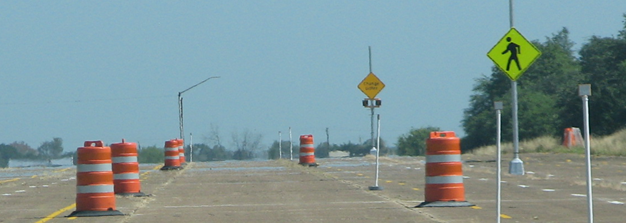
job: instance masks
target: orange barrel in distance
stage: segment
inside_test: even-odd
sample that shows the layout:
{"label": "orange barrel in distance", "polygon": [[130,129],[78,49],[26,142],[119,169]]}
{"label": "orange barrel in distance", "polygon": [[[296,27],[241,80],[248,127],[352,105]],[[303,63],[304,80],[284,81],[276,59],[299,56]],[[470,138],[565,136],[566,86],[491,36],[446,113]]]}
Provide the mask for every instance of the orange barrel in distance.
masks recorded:
{"label": "orange barrel in distance", "polygon": [[316,166],[319,165],[315,163],[315,150],[314,146],[313,135],[301,135],[300,138],[300,151],[299,164],[303,165],[304,166]]}
{"label": "orange barrel in distance", "polygon": [[115,143],[110,145],[111,150],[112,164],[114,188],[114,193],[122,195],[145,196],[145,194],[141,192],[139,169],[139,164],[137,158],[137,144],[135,143],[126,142],[123,138],[121,143]]}
{"label": "orange barrel in distance", "polygon": [[160,169],[163,170],[168,170],[181,169],[179,155],[178,144],[179,144],[177,140],[175,139],[171,139],[173,140],[166,141],[165,144],[165,149],[164,166]]}
{"label": "orange barrel in distance", "polygon": [[116,210],[111,155],[111,147],[105,147],[103,141],[84,141],[84,147],[77,148],[77,174],[76,179],[77,183],[76,210],[69,215],[69,217],[104,216],[124,215]]}
{"label": "orange barrel in distance", "polygon": [[184,141],[183,139],[175,139],[178,141],[179,145],[178,144],[179,157],[180,163],[181,165],[185,165],[186,161],[185,158]]}
{"label": "orange barrel in distance", "polygon": [[460,144],[460,139],[456,137],[454,132],[450,131],[439,131],[435,132],[431,132],[429,137],[426,141],[426,183],[424,196],[426,201],[416,207],[456,207],[471,206],[473,205],[465,201],[462,168]]}

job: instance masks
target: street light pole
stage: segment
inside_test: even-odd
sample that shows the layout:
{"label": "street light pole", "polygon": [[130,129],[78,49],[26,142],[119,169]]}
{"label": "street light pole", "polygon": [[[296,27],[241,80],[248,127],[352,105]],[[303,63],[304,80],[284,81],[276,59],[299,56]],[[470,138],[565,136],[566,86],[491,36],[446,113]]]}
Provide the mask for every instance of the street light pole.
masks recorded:
{"label": "street light pole", "polygon": [[180,139],[182,139],[184,140],[183,113],[183,101],[182,94],[199,85],[213,78],[220,78],[220,76],[214,76],[206,79],[178,93],[179,116],[179,123],[180,135]]}

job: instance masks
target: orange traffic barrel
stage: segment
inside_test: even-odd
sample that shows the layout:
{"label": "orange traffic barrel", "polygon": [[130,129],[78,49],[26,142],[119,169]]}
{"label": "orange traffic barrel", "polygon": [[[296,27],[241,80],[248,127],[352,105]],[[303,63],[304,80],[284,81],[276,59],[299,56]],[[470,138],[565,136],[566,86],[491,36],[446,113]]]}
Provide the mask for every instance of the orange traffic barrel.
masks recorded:
{"label": "orange traffic barrel", "polygon": [[111,156],[111,147],[105,147],[102,141],[84,141],[84,147],[77,148],[77,174],[76,179],[77,183],[76,210],[67,217],[105,216],[124,215],[116,209]]}
{"label": "orange traffic barrel", "polygon": [[179,145],[178,144],[179,158],[181,166],[186,164],[185,156],[184,145],[184,140],[182,139],[175,139],[178,141]]}
{"label": "orange traffic barrel", "polygon": [[456,137],[454,132],[450,131],[444,131],[440,132],[431,132],[429,137],[426,141],[426,184],[424,193],[425,201],[416,207],[453,207],[474,206],[465,201],[462,168],[460,144],[460,139]]}
{"label": "orange traffic barrel", "polygon": [[314,146],[313,135],[301,135],[300,138],[300,151],[299,164],[303,165],[304,166],[318,166],[318,165],[315,161],[315,150]]}
{"label": "orange traffic barrel", "polygon": [[110,145],[111,150],[114,191],[115,194],[123,195],[146,196],[145,194],[141,192],[139,169],[139,164],[137,158],[137,144],[135,143],[126,142],[123,138],[121,143],[115,143]]}
{"label": "orange traffic barrel", "polygon": [[571,128],[566,128],[564,129],[564,133],[563,146],[567,147],[568,148],[575,146],[582,146],[584,143],[583,138],[579,129],[580,128],[573,127]]}
{"label": "orange traffic barrel", "polygon": [[180,162],[178,144],[179,144],[177,140],[175,139],[171,139],[173,140],[166,141],[165,144],[165,151],[164,166],[160,169],[163,170],[169,170],[180,169],[182,168]]}

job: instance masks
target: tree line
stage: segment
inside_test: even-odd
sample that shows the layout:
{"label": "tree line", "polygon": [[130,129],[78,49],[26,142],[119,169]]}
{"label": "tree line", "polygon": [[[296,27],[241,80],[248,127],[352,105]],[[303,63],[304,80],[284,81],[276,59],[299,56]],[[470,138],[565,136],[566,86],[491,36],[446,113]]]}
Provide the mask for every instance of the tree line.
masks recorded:
{"label": "tree line", "polygon": [[63,142],[62,138],[56,137],[49,141],[44,141],[36,150],[24,142],[22,141],[18,141],[8,144],[0,144],[0,168],[6,168],[9,164],[9,160],[14,159],[42,160],[47,160],[63,158],[72,156],[72,153],[63,153]]}

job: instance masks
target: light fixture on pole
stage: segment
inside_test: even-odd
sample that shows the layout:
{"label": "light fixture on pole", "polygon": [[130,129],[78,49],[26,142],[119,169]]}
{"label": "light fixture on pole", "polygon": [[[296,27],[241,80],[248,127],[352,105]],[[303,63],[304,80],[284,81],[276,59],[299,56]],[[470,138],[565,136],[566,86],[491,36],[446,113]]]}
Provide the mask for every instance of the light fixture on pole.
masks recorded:
{"label": "light fixture on pole", "polygon": [[199,85],[213,78],[220,78],[220,76],[214,76],[206,79],[178,93],[179,116],[179,124],[180,134],[179,138],[184,140],[183,115],[183,103],[182,94]]}

